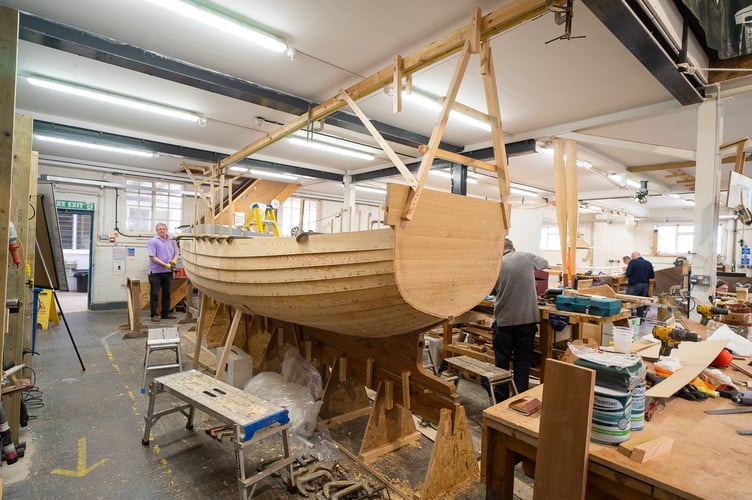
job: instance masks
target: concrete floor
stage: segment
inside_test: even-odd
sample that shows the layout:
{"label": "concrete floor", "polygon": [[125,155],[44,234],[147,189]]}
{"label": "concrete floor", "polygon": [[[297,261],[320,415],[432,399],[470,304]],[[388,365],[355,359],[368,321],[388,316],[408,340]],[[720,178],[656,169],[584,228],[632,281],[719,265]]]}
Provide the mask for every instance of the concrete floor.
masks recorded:
{"label": "concrete floor", "polygon": [[[64,322],[38,332],[36,349],[39,354],[32,359],[33,372],[27,371],[21,376],[32,377],[37,389],[31,392],[26,403],[31,419],[27,427],[21,430],[20,441],[26,441],[26,455],[13,465],[0,467],[5,498],[22,500],[55,498],[128,499],[183,499],[236,498],[238,494],[235,459],[231,443],[226,439],[221,443],[207,435],[203,430],[218,424],[196,418],[194,431],[185,430],[185,417],[175,414],[164,417],[152,428],[153,440],[148,447],[141,444],[148,396],[140,392],[143,374],[144,338],[125,339],[119,327],[128,321],[126,311],[67,312],[74,309],[63,304],[64,313],[85,368],[81,367]],[[307,442],[292,438],[293,452],[339,463],[349,474],[348,478],[366,481],[374,488],[384,487],[381,480],[388,476],[396,485],[383,498],[410,498],[422,480],[425,470],[415,464],[428,463],[433,442],[424,437],[418,444],[393,453],[373,464],[374,475],[340,450],[340,445],[357,453],[366,423],[353,422],[315,435]],[[466,409],[476,450],[480,450],[481,411],[489,404],[485,391],[477,384],[462,381],[458,389]],[[280,478],[272,477],[259,482],[254,499],[303,498],[288,492]],[[247,462],[253,471],[257,461],[276,457],[281,451],[280,440],[271,438],[248,449]],[[472,481],[455,498],[485,498],[485,487]],[[515,494],[522,499],[531,498],[531,482],[520,475]],[[190,368],[191,360],[184,354],[183,367]],[[164,327],[178,320],[172,320],[158,324]]]}

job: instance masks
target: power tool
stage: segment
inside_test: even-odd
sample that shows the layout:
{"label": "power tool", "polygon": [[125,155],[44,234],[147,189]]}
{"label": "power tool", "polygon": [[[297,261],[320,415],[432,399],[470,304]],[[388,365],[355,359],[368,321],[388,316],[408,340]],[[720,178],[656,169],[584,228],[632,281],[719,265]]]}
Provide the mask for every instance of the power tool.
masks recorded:
{"label": "power tool", "polygon": [[731,311],[719,305],[713,306],[709,304],[704,305],[697,305],[696,310],[702,317],[701,322],[702,325],[707,325],[712,318],[717,315],[729,315]]}
{"label": "power tool", "polygon": [[699,335],[684,329],[657,325],[652,328],[652,335],[657,339],[661,341],[660,355],[665,356],[669,356],[672,348],[678,346],[680,342],[685,341],[697,342],[701,340]]}

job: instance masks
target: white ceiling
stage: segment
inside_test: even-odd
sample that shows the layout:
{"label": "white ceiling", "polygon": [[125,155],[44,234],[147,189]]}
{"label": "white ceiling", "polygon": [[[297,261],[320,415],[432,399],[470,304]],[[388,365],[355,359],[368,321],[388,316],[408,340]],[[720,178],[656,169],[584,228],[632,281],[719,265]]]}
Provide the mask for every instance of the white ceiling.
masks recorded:
{"label": "white ceiling", "polygon": [[[604,174],[626,172],[626,167],[683,160],[693,153],[697,137],[696,106],[681,106],[582,2],[575,2],[572,35],[586,37],[544,43],[563,34],[564,26],[557,25],[549,12],[492,38],[492,44],[506,143],[534,138],[539,144],[555,136],[577,138],[579,158],[589,161],[596,172],[579,169],[579,197],[589,203],[642,216],[662,216],[670,211],[692,213],[688,202],[657,194],[675,192],[690,200],[693,195],[662,171],[628,175],[634,180],[648,180],[651,197],[641,206],[632,199],[635,188],[618,189]],[[144,0],[0,0],[0,4],[155,53],[160,58],[175,59],[318,103],[392,63],[396,54],[407,55],[469,23],[473,7],[480,7],[484,15],[509,2],[497,0],[472,1],[442,0],[307,0],[212,0],[216,4],[278,35],[297,51],[294,59],[262,49],[168,11]],[[268,122],[286,123],[297,115],[287,113],[23,40],[19,44],[18,73],[43,75],[196,112],[208,119],[204,127],[33,87],[21,75],[17,80],[17,110],[38,120],[222,153],[231,154],[276,128]],[[375,161],[357,160],[304,149],[280,140],[250,158],[343,175],[383,169],[393,165],[382,152]],[[131,168],[180,174],[179,158],[164,155],[153,159],[133,159],[34,140],[42,160],[114,165],[125,173]],[[401,114],[392,113],[392,97],[378,91],[358,102],[370,119],[429,137],[437,115],[404,101]],[[552,157],[542,152],[509,158],[510,180],[545,191],[542,195],[553,200]],[[752,93],[741,93],[724,100],[724,141],[751,136]],[[416,73],[412,85],[439,95],[445,95],[456,61],[455,55]],[[492,145],[488,133],[450,120],[443,141],[470,151]],[[457,98],[462,103],[486,112],[477,57],[473,57]],[[341,182],[301,178],[303,191],[342,195]],[[470,195],[498,197],[496,179],[482,175],[479,184],[467,186]],[[326,125],[327,133],[373,144],[369,136]],[[406,164],[420,158],[416,149],[395,145]],[[432,187],[449,189],[449,182],[431,178]],[[544,200],[525,199],[526,207],[544,204]],[[392,179],[382,178],[366,183],[379,186]],[[693,176],[693,167],[683,170]]]}

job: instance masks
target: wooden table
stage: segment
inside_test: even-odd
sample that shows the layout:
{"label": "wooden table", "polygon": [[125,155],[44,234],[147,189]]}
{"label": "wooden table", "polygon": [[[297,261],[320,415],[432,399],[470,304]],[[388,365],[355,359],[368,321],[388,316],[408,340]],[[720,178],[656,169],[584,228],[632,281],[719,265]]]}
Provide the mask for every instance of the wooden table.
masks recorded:
{"label": "wooden table", "polygon": [[555,306],[551,305],[544,305],[539,307],[541,316],[541,322],[539,328],[539,339],[541,355],[539,369],[531,368],[531,375],[539,377],[542,383],[544,379],[544,371],[545,359],[551,358],[553,354],[554,333],[549,320],[551,314],[566,316],[569,324],[572,328],[572,340],[574,340],[582,338],[581,325],[586,323],[601,326],[608,323],[622,324],[627,327],[629,319],[632,315],[631,309],[623,309],[617,314],[609,316],[599,316],[582,313],[572,312],[557,310]]}
{"label": "wooden table", "polygon": [[[752,429],[752,414],[708,415],[704,410],[731,407],[732,403],[726,398],[713,398],[700,402],[674,398],[667,401],[666,408],[645,424],[645,431],[675,439],[670,453],[642,464],[633,461],[618,451],[617,447],[590,443],[587,482],[587,498],[600,498],[749,498],[751,485],[749,474],[752,469],[752,436],[736,435],[736,429]],[[535,460],[537,448],[540,413],[528,417],[508,408],[510,399],[483,411],[482,438],[481,480],[485,482],[487,499],[513,499],[514,465],[523,458]],[[542,386],[537,386],[523,394],[542,398]]]}

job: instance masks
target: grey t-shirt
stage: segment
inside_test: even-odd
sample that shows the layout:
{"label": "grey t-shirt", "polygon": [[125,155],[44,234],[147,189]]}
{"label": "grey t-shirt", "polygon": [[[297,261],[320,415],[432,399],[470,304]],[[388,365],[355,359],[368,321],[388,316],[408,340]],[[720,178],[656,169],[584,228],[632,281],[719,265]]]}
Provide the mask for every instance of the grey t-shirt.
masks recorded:
{"label": "grey t-shirt", "polygon": [[536,323],[540,322],[540,314],[537,299],[534,271],[548,267],[547,260],[531,253],[514,251],[504,254],[500,273],[496,287],[496,300],[494,310],[495,321],[498,326],[509,326]]}

